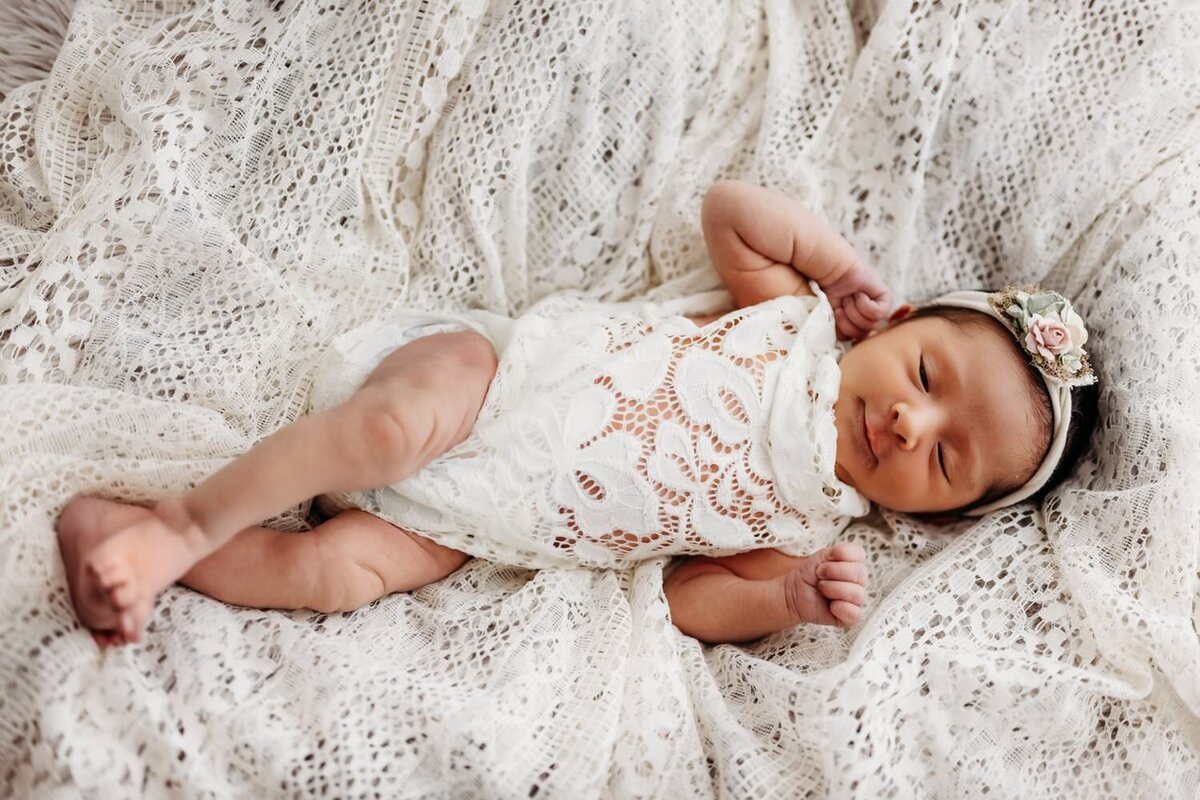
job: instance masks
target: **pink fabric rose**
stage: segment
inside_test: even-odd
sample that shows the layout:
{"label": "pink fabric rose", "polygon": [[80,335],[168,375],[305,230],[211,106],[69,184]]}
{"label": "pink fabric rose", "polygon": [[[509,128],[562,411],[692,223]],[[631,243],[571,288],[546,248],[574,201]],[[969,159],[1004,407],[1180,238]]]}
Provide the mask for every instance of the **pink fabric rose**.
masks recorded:
{"label": "pink fabric rose", "polygon": [[1072,347],[1071,336],[1065,324],[1059,319],[1057,314],[1045,317],[1035,313],[1031,317],[1028,326],[1026,337],[1026,345],[1030,351],[1038,353],[1047,360],[1052,360],[1057,356],[1069,351]]}

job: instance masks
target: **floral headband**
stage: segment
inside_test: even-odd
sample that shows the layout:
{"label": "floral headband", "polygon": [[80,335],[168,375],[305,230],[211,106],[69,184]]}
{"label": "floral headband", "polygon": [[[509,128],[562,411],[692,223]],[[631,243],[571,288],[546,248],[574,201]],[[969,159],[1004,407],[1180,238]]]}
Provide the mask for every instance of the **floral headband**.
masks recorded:
{"label": "floral headband", "polygon": [[1000,292],[956,291],[932,300],[930,305],[956,306],[982,312],[1000,321],[1016,338],[1042,376],[1050,397],[1053,417],[1051,445],[1037,471],[1024,485],[992,503],[964,512],[970,516],[979,516],[1029,498],[1046,484],[1064,452],[1072,408],[1071,387],[1092,384],[1097,380],[1083,347],[1089,335],[1081,319],[1064,296],[1034,284],[1020,290],[1009,286]]}
{"label": "floral headband", "polygon": [[1083,346],[1089,337],[1081,319],[1063,295],[1034,285],[1021,290],[1009,287],[988,296],[988,301],[998,318],[1009,328],[1032,357],[1032,362],[1046,377],[1071,386],[1092,384],[1096,379]]}

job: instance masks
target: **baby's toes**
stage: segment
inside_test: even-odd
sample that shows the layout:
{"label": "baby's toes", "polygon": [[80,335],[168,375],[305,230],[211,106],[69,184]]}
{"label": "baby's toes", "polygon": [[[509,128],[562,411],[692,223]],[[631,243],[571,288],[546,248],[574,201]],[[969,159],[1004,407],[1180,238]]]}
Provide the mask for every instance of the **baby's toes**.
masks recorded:
{"label": "baby's toes", "polygon": [[133,575],[126,565],[115,559],[113,563],[99,563],[95,572],[98,583],[103,591],[107,593],[109,601],[116,609],[127,608],[136,598],[136,583]]}
{"label": "baby's toes", "polygon": [[101,650],[109,647],[119,646],[125,642],[123,638],[116,630],[105,630],[101,631],[92,631],[92,637]]}
{"label": "baby's toes", "polygon": [[126,609],[132,607],[140,597],[134,580],[124,580],[115,584],[110,591],[110,598],[113,605],[118,609]]}
{"label": "baby's toes", "polygon": [[99,584],[106,589],[110,589],[121,582],[126,574],[120,559],[111,556],[103,553],[96,553],[86,561],[86,569]]}
{"label": "baby's toes", "polygon": [[140,642],[145,628],[153,612],[154,604],[152,600],[144,600],[136,604],[134,611],[134,621],[135,625],[130,642]]}
{"label": "baby's toes", "polygon": [[135,643],[140,641],[142,637],[142,632],[148,620],[153,608],[153,603],[146,601],[137,601],[129,608],[122,611],[116,631],[122,640],[119,644]]}

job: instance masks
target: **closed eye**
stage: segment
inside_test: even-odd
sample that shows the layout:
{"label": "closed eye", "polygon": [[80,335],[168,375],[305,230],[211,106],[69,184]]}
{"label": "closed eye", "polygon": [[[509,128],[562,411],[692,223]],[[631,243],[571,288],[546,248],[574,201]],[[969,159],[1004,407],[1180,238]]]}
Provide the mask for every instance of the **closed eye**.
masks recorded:
{"label": "closed eye", "polygon": [[[923,388],[927,393],[929,390],[929,380],[924,365],[924,359],[922,354],[919,360],[919,377]],[[950,480],[945,466],[942,447],[939,443],[936,447],[936,451],[939,465],[944,476],[948,483]]]}

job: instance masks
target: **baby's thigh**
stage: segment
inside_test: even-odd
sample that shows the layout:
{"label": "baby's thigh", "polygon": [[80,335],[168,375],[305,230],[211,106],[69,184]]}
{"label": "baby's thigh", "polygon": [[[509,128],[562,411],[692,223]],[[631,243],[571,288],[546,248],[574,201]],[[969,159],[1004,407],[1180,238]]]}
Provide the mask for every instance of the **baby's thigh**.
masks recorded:
{"label": "baby's thigh", "polygon": [[319,557],[317,598],[304,605],[320,611],[349,611],[370,603],[379,597],[393,592],[413,590],[442,579],[460,567],[469,558],[466,554],[441,545],[413,531],[393,525],[364,511],[353,509],[342,512],[314,530],[313,540]]}

